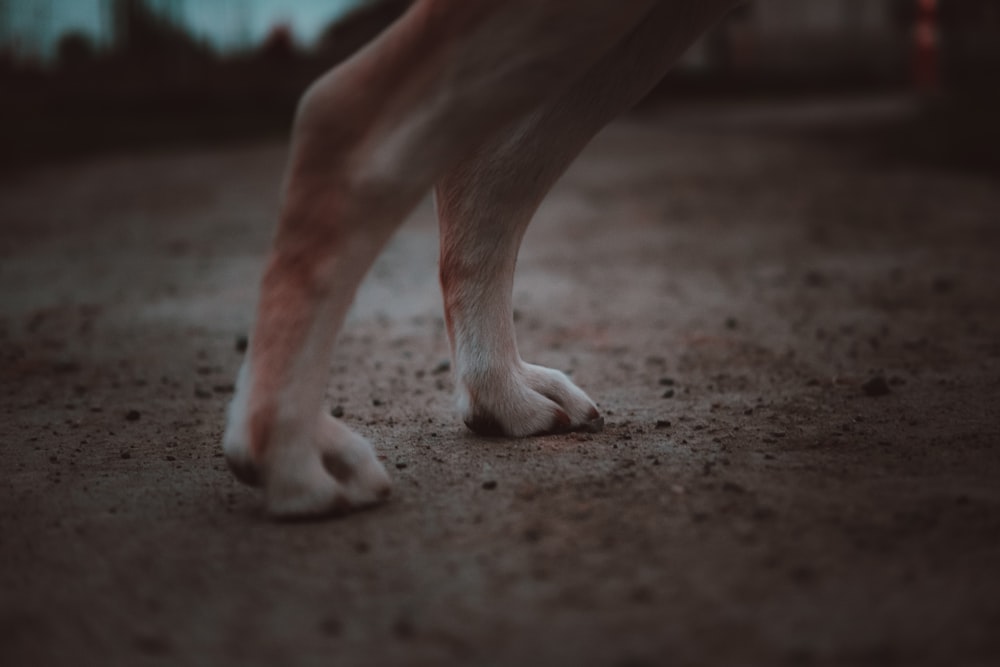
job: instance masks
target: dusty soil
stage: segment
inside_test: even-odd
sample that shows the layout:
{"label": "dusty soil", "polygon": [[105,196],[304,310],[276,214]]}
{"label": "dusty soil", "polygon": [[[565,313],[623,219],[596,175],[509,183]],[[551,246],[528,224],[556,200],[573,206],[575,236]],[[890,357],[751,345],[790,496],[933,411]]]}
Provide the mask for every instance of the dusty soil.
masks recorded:
{"label": "dusty soil", "polygon": [[345,420],[372,439],[396,480],[393,499],[379,509],[328,522],[279,524],[263,517],[255,493],[232,480],[219,453],[222,420],[276,207],[283,145],[100,159],[41,169],[7,179],[0,190],[0,396],[0,663],[7,665],[701,665],[985,665],[1000,662],[1000,190],[990,175],[895,159],[860,141],[817,139],[834,126],[840,139],[912,112],[905,99],[646,110],[604,131],[553,192],[526,240],[515,296],[524,357],[570,371],[607,414],[605,432],[511,441],[475,438],[452,416],[446,345],[436,285],[436,229],[427,204],[400,231],[363,288],[336,353],[329,393]]}

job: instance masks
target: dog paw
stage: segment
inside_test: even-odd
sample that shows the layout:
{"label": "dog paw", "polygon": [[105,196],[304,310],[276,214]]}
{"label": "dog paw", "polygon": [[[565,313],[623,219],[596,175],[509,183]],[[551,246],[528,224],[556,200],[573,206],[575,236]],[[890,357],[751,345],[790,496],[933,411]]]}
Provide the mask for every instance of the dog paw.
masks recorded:
{"label": "dog paw", "polygon": [[597,432],[603,428],[604,422],[593,401],[563,373],[553,369],[522,362],[505,373],[463,373],[459,380],[459,407],[465,424],[475,433],[486,436],[521,437],[579,431]]}
{"label": "dog paw", "polygon": [[263,488],[267,513],[280,518],[299,518],[341,514],[375,505],[388,498],[391,487],[390,478],[368,441],[337,420],[324,414],[312,428],[304,429],[295,426],[275,428],[266,446],[251,448],[241,425],[230,422],[223,444],[227,461],[235,476],[245,483]]}

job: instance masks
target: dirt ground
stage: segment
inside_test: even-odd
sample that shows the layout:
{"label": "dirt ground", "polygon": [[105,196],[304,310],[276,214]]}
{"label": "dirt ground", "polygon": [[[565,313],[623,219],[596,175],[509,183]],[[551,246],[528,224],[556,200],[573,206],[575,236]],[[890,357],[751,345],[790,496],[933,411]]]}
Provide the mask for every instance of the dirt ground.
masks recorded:
{"label": "dirt ground", "polygon": [[283,144],[106,158],[40,168],[7,178],[0,189],[0,471],[0,662],[4,665],[898,665],[1000,665],[1000,189],[992,175],[897,159],[859,141],[819,139],[833,127],[844,138],[874,122],[903,120],[913,109],[904,98],[650,108],[605,130],[549,196],[526,240],[514,295],[523,357],[565,370],[598,402],[607,419],[604,432],[508,441],[475,437],[454,417],[436,275],[436,227],[428,202],[396,236],[363,288],[337,350],[329,392],[347,422],[373,440],[396,481],[392,501],[378,509],[327,522],[277,524],[263,517],[256,494],[232,479],[219,452],[222,422],[275,213]]}

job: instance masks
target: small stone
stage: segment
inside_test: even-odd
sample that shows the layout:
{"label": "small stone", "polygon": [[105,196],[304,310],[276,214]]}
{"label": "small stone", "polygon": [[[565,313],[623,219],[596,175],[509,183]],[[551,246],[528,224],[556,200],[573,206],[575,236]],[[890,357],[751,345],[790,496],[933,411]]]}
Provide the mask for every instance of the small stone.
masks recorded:
{"label": "small stone", "polygon": [[432,374],[436,375],[446,373],[450,371],[450,360],[441,360],[435,367],[432,371]]}
{"label": "small stone", "polygon": [[129,410],[125,415],[125,419],[128,421],[138,421],[141,417],[141,413],[136,410]]}
{"label": "small stone", "polygon": [[61,361],[53,364],[52,369],[55,374],[71,374],[78,373],[81,368],[78,363],[71,361]]}
{"label": "small stone", "polygon": [[864,383],[861,388],[866,395],[872,397],[883,396],[888,394],[891,392],[889,385],[883,377],[877,376]]}
{"label": "small stone", "polygon": [[790,570],[789,575],[792,581],[799,585],[808,585],[814,583],[818,578],[818,574],[815,570],[805,566],[796,566]]}
{"label": "small stone", "polygon": [[647,586],[638,586],[631,591],[630,596],[631,600],[636,603],[645,604],[652,602],[655,597],[651,588]]}
{"label": "small stone", "polygon": [[940,294],[945,294],[954,291],[956,285],[954,280],[948,277],[941,276],[934,279],[931,286],[934,291]]}
{"label": "small stone", "polygon": [[343,628],[343,624],[339,618],[333,617],[327,617],[320,622],[319,628],[321,633],[327,636],[335,637],[341,634]]}
{"label": "small stone", "polygon": [[401,640],[409,640],[415,635],[415,628],[412,621],[407,616],[399,616],[394,623],[392,630],[394,635]]}
{"label": "small stone", "polygon": [[236,337],[235,344],[235,350],[240,353],[245,353],[248,348],[248,337],[245,335],[241,335]]}
{"label": "small stone", "polygon": [[656,421],[655,428],[658,429],[664,429],[669,428],[673,425],[670,420],[661,419]]}
{"label": "small stone", "polygon": [[172,650],[171,642],[167,638],[155,635],[146,634],[136,636],[133,640],[133,644],[140,653],[153,656],[161,656],[170,654]]}
{"label": "small stone", "polygon": [[827,278],[822,272],[815,270],[811,270],[806,272],[803,279],[806,286],[817,288],[826,286],[827,282]]}
{"label": "small stone", "polygon": [[497,486],[497,482],[494,480],[489,480],[482,483],[482,488],[486,490],[494,490]]}
{"label": "small stone", "polygon": [[662,394],[662,398],[671,398],[675,396],[675,391],[672,389],[668,389]]}
{"label": "small stone", "polygon": [[344,408],[340,405],[335,405],[331,410],[330,414],[335,418],[341,418],[345,415]]}
{"label": "small stone", "polygon": [[659,379],[659,384],[662,386],[675,386],[675,379],[671,377],[663,377]]}

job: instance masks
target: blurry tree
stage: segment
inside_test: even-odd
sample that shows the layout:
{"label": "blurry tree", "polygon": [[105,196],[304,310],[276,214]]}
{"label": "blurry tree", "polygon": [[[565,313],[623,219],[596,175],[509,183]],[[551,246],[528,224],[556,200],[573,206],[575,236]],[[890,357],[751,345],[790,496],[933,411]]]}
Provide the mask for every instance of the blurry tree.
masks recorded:
{"label": "blurry tree", "polygon": [[4,78],[13,74],[16,70],[16,61],[13,49],[5,46],[0,46],[0,78]]}
{"label": "blurry tree", "polygon": [[163,15],[155,11],[143,0],[111,0],[112,20],[116,48],[121,52],[131,57],[143,60],[201,60],[211,57],[211,52],[209,48],[192,37],[177,23],[169,20]]}
{"label": "blurry tree", "polygon": [[279,24],[272,27],[260,48],[259,55],[267,61],[274,63],[284,63],[293,59],[296,55],[293,32],[290,26],[286,24]]}
{"label": "blurry tree", "polygon": [[64,67],[76,67],[93,62],[96,54],[96,49],[93,39],[85,33],[77,31],[72,31],[63,35],[59,40],[56,47],[56,53],[59,66]]}

